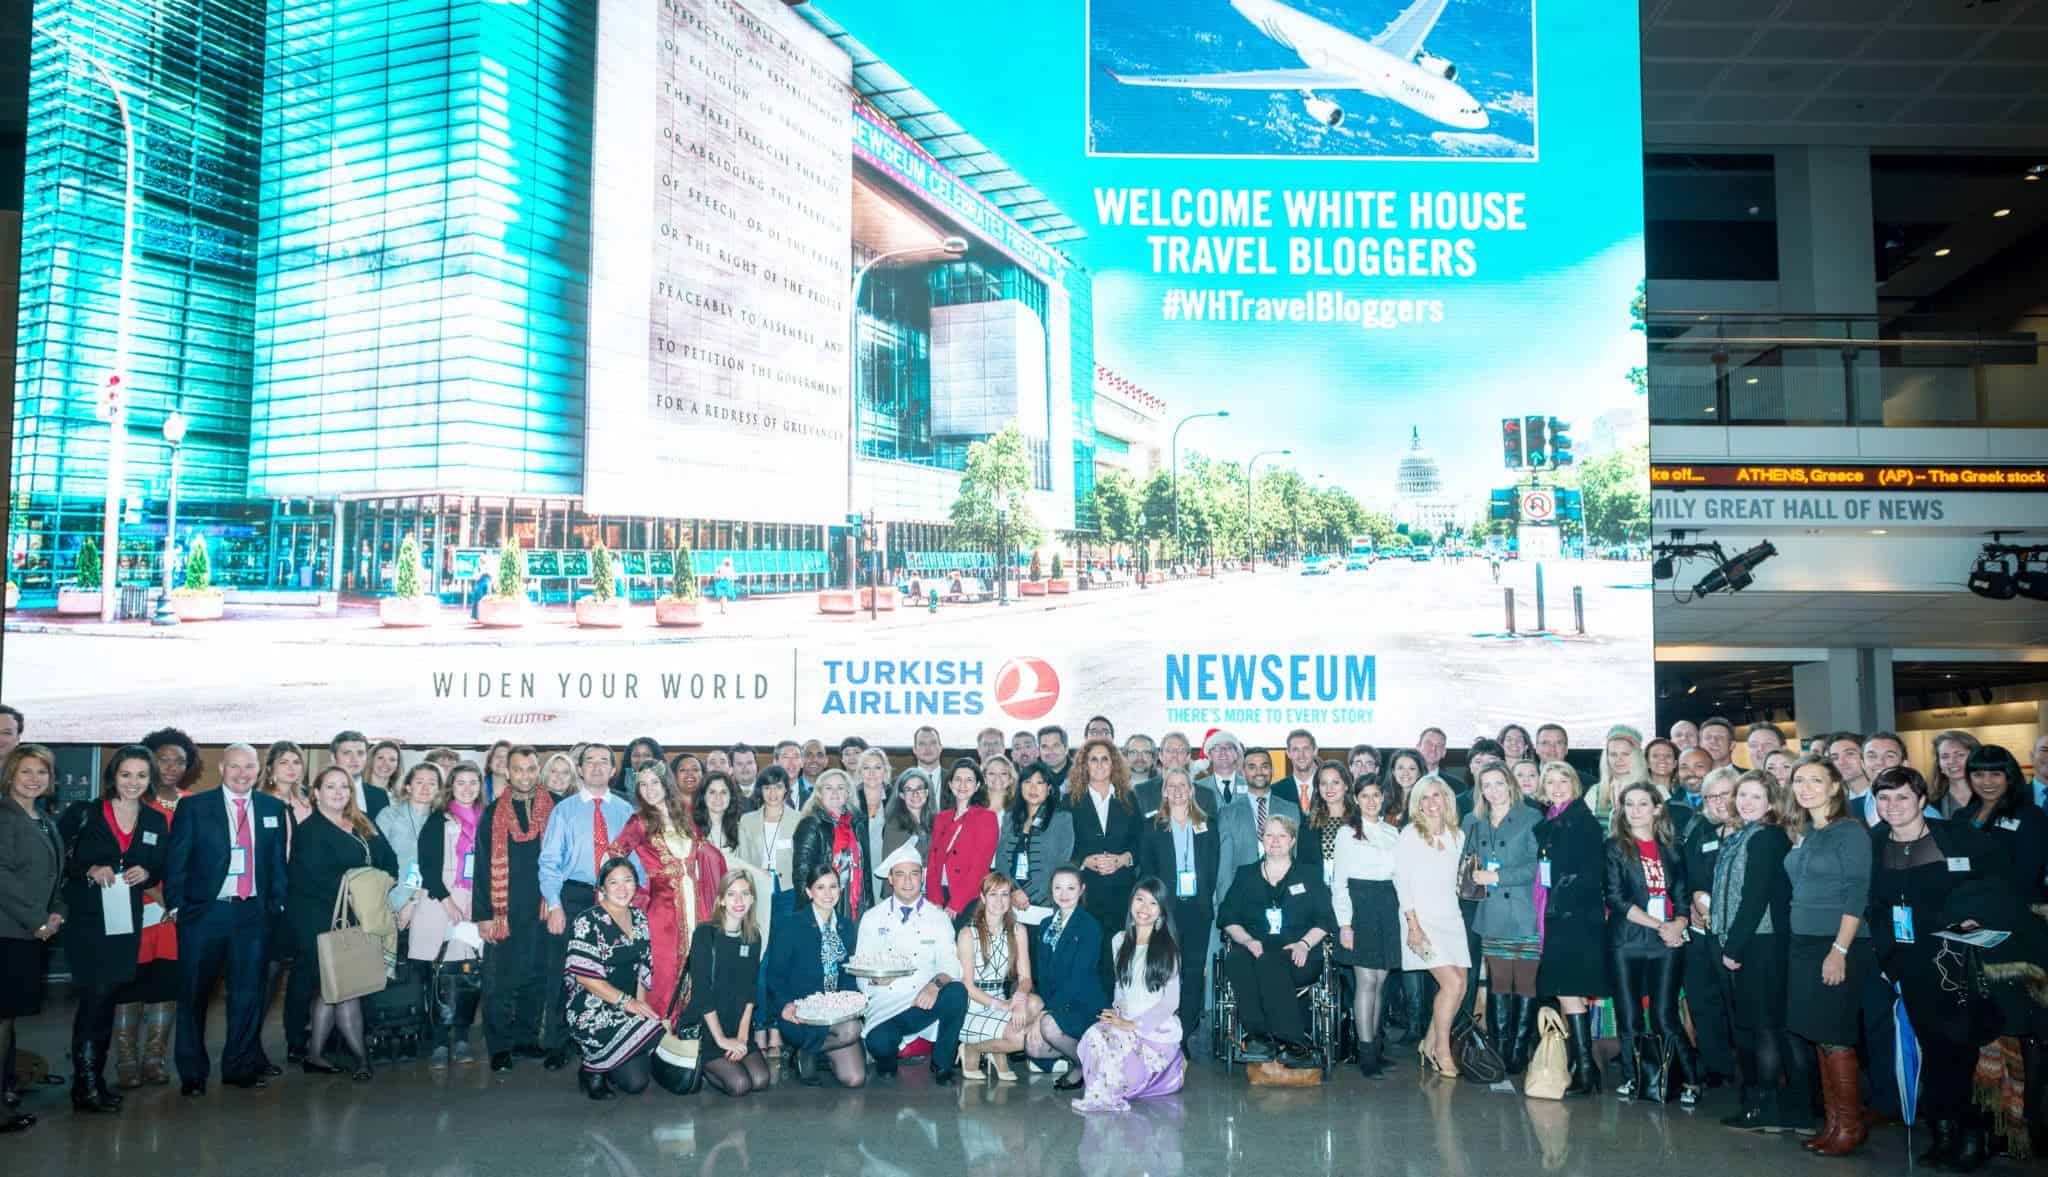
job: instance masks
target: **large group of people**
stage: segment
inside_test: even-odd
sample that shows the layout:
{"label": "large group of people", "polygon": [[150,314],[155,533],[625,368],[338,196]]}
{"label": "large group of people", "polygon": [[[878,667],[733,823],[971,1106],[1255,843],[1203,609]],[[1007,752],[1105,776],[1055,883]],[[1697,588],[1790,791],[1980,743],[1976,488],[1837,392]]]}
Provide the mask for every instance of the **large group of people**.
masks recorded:
{"label": "large group of people", "polygon": [[[1044,1073],[1086,1113],[1181,1089],[1197,1042],[1267,1068],[1310,1070],[1343,1056],[1370,1080],[1407,1060],[1448,1080],[1478,1048],[1511,1077],[1535,1065],[1541,1009],[1555,1008],[1565,1030],[1565,1094],[1696,1106],[1711,1087],[1733,1089],[1729,1127],[1790,1136],[1822,1156],[1856,1151],[1873,1121],[1899,1116],[1894,995],[1902,997],[1923,1066],[1917,1094],[1937,1167],[1968,1172],[2002,1149],[2023,1152],[2041,1114],[2048,736],[2031,748],[2032,779],[2008,750],[1945,731],[1931,778],[1909,764],[1896,734],[1825,733],[1801,749],[1768,723],[1749,728],[1744,767],[1728,720],[1681,721],[1658,739],[1616,726],[1586,773],[1556,723],[1476,737],[1456,768],[1443,730],[1425,729],[1412,747],[1324,749],[1303,729],[1269,752],[1224,731],[1117,736],[1099,716],[1073,742],[1057,724],[1011,735],[990,727],[949,762],[935,728],[911,735],[908,768],[859,738],[669,753],[652,737],[549,751],[502,742],[476,756],[339,732],[319,765],[296,743],[227,745],[209,783],[193,741],[166,727],[108,757],[97,796],[52,812],[53,754],[30,742],[7,747],[0,777],[0,1022],[9,1131],[31,1124],[12,1085],[15,1022],[40,1011],[46,947],[61,942],[78,999],[71,1034],[71,1100],[78,1113],[117,1113],[125,1091],[173,1080],[197,1096],[215,1075],[205,1015],[223,977],[228,1018],[217,1073],[228,1087],[260,1088],[281,1076],[260,1035],[281,986],[286,1065],[369,1081],[389,1003],[346,983],[340,933],[383,948],[385,978],[427,993],[426,1066],[572,1067],[590,1099],[703,1086],[739,1098],[775,1084],[867,1086],[920,1057],[938,1085]],[[1340,1015],[1318,1022],[1302,995],[1321,985]]]}

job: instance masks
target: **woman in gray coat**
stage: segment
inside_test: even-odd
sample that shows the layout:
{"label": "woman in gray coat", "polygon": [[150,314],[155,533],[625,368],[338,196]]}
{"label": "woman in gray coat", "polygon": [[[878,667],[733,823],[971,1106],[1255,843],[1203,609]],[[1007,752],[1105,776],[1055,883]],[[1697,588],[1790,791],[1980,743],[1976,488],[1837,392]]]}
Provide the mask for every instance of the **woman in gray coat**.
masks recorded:
{"label": "woman in gray coat", "polygon": [[1072,859],[1074,840],[1071,813],[1059,804],[1050,771],[1040,764],[1026,768],[1019,779],[1019,794],[993,860],[992,870],[1009,873],[1018,889],[1026,892],[1034,906],[1051,907],[1050,885],[1053,871]]}
{"label": "woman in gray coat", "polygon": [[40,800],[54,788],[56,766],[51,752],[41,745],[21,744],[12,749],[0,771],[0,1101],[0,1132],[17,1132],[35,1123],[34,1116],[15,1114],[21,1097],[14,1091],[16,1018],[40,1013],[47,944],[63,926],[66,909],[60,887],[66,855],[56,822],[38,811]]}
{"label": "woman in gray coat", "polygon": [[1534,1047],[1538,1009],[1535,982],[1541,946],[1534,895],[1539,855],[1534,833],[1542,814],[1525,803],[1507,765],[1494,761],[1481,769],[1475,787],[1472,819],[1466,824],[1466,850],[1478,860],[1472,879],[1486,887],[1486,895],[1478,904],[1472,925],[1487,965],[1490,1040],[1512,1074],[1522,1072]]}

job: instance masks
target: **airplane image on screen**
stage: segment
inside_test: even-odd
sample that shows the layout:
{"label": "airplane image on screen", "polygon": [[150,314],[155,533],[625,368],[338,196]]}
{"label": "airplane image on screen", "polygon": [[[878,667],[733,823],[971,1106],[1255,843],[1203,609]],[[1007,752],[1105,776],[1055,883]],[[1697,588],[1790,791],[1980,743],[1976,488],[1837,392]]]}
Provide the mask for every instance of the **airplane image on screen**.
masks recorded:
{"label": "airplane image on screen", "polygon": [[1353,92],[1396,103],[1437,122],[1463,131],[1487,128],[1490,119],[1475,98],[1456,82],[1457,66],[1428,53],[1422,46],[1450,0],[1415,0],[1369,42],[1276,0],[1229,0],[1233,8],[1271,40],[1295,52],[1306,68],[1185,75],[1110,76],[1127,85],[1206,90],[1296,91],[1308,115],[1331,128],[1341,125],[1346,113],[1340,105],[1317,91]]}

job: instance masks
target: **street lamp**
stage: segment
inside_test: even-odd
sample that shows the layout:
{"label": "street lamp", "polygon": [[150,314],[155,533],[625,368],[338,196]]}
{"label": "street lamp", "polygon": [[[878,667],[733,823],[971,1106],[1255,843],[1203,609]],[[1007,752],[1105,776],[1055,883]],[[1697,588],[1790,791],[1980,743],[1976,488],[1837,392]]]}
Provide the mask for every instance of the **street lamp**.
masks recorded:
{"label": "street lamp", "polygon": [[999,499],[997,507],[997,549],[996,570],[998,581],[998,607],[1006,607],[1009,603],[1007,595],[1007,562],[1006,505]]}
{"label": "street lamp", "polygon": [[860,319],[859,300],[864,281],[870,270],[883,261],[902,256],[940,252],[949,257],[958,257],[966,253],[969,246],[965,237],[950,235],[933,244],[913,246],[883,252],[863,263],[855,272],[851,281],[849,304],[849,351],[847,430],[846,513],[850,548],[847,563],[847,586],[857,595],[856,553],[858,540],[852,521],[855,512],[854,475],[857,458],[857,399],[859,358],[858,337]]}
{"label": "street lamp", "polygon": [[189,420],[181,413],[174,411],[163,420],[162,434],[170,449],[168,498],[164,543],[162,584],[152,620],[157,626],[174,626],[180,622],[169,598],[174,585],[175,547],[179,462],[182,442],[189,428]]}
{"label": "street lamp", "polygon": [[133,302],[133,246],[137,198],[135,136],[127,99],[129,87],[115,78],[103,61],[79,49],[65,36],[43,27],[42,32],[70,54],[82,59],[113,94],[124,135],[124,203],[120,277],[118,283],[115,360],[111,375],[122,384],[109,405],[109,449],[104,508],[102,545],[105,556],[102,566],[101,621],[110,623],[115,617],[119,560],[118,536],[121,489],[125,480],[125,402],[132,392],[125,386],[129,355],[129,339]]}
{"label": "street lamp", "polygon": [[1178,435],[1182,427],[1195,420],[1206,418],[1227,418],[1231,414],[1226,409],[1192,414],[1184,417],[1175,425],[1170,438],[1171,462],[1170,486],[1172,503],[1172,533],[1176,546],[1176,555],[1180,554],[1181,542],[1178,508]]}
{"label": "street lamp", "polygon": [[1137,562],[1139,587],[1143,590],[1149,588],[1149,539],[1146,534],[1147,520],[1146,512],[1141,508],[1138,513],[1136,522],[1139,545]]}
{"label": "street lamp", "polygon": [[1256,544],[1253,520],[1253,468],[1259,458],[1276,454],[1284,456],[1291,455],[1291,449],[1261,450],[1249,459],[1246,466],[1246,483],[1247,561],[1251,571],[1256,573]]}

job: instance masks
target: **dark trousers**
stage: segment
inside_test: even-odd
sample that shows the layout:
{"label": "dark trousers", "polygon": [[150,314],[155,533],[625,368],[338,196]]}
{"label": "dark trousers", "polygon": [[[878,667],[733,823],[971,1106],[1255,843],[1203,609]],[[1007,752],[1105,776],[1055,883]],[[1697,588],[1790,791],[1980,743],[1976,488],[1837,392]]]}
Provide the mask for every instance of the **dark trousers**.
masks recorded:
{"label": "dark trousers", "polygon": [[1710,935],[1690,935],[1683,968],[1683,987],[1703,1068],[1708,1072],[1730,1077],[1736,1074],[1732,1027],[1725,991],[1719,978],[1721,953],[1718,939]]}
{"label": "dark trousers", "polygon": [[1250,1035],[1264,1035],[1286,1043],[1309,1045],[1309,1030],[1296,992],[1316,977],[1318,955],[1312,951],[1309,964],[1301,968],[1294,967],[1291,957],[1277,945],[1267,945],[1256,959],[1244,946],[1233,942],[1224,960],[1225,978],[1230,982],[1236,1006],[1236,1017],[1243,1033]]}
{"label": "dark trousers", "polygon": [[[1684,950],[1636,947],[1627,949],[1610,949],[1610,970],[1615,986],[1615,1013],[1617,1036],[1626,1038],[1652,1031],[1674,1039],[1682,1039],[1684,1032],[1678,1009],[1678,1000],[1685,956]],[[1647,997],[1650,1015],[1646,1025],[1642,1007]]]}
{"label": "dark trousers", "polygon": [[931,1056],[934,1068],[948,1069],[956,1066],[960,1031],[967,1009],[968,1001],[964,984],[952,982],[940,989],[932,1008],[927,1010],[912,1006],[872,1030],[866,1037],[867,1050],[879,1061],[897,1058],[903,1040],[936,1023],[938,1032]]}
{"label": "dark trousers", "polygon": [[548,936],[550,953],[547,965],[549,978],[555,986],[547,999],[545,1021],[542,1030],[542,1042],[550,1050],[566,1049],[570,1044],[567,1017],[568,987],[563,981],[568,935],[578,917],[595,905],[596,897],[594,886],[567,880],[562,886],[561,903],[565,918],[565,932],[563,936]]}
{"label": "dark trousers", "polygon": [[518,1045],[545,1043],[548,1035],[547,1012],[559,1006],[558,993],[564,986],[562,966],[566,937],[548,935],[544,923],[512,923],[507,940],[486,945],[483,958],[483,999],[486,1049],[492,1054],[508,1052]]}
{"label": "dark trousers", "polygon": [[179,921],[178,998],[175,1062],[181,1080],[205,1080],[210,1076],[206,1037],[206,1018],[213,989],[225,971],[228,1023],[221,1059],[223,1078],[238,1079],[253,1076],[264,1063],[259,1037],[266,999],[265,974],[271,925],[259,899],[239,901],[215,900],[205,904],[194,919]]}

